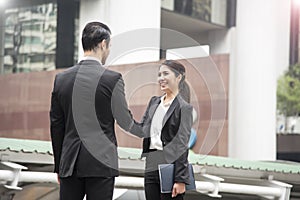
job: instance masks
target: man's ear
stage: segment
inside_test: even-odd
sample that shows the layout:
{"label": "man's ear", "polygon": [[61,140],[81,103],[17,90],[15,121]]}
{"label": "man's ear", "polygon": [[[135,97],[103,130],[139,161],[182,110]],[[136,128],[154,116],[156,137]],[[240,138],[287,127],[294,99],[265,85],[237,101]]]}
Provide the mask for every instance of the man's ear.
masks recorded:
{"label": "man's ear", "polygon": [[106,49],[107,47],[107,42],[104,38],[100,44],[101,45],[101,49]]}

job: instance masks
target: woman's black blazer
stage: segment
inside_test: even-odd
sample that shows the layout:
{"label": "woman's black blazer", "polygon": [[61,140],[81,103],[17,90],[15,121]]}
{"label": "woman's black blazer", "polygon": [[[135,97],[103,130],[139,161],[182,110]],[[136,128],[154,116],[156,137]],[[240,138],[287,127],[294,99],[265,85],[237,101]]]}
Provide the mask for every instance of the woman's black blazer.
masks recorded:
{"label": "woman's black blazer", "polygon": [[[188,161],[188,144],[192,126],[192,106],[185,101],[180,95],[177,95],[173,101],[163,119],[162,129],[161,134],[161,139],[163,146],[163,152],[167,163],[175,163],[174,172],[175,175],[174,180],[176,182],[181,182],[189,184]],[[143,141],[143,150],[142,157],[146,157],[149,152],[150,142],[151,140],[150,135],[150,131],[152,119],[157,107],[160,104],[161,98],[160,96],[153,96],[150,101],[143,117],[142,124],[145,137]]]}

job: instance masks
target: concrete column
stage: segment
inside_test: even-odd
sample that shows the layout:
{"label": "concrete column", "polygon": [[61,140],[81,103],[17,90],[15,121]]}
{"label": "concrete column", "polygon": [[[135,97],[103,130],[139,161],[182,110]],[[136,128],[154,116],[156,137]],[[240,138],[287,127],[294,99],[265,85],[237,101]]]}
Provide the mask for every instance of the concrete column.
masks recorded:
{"label": "concrete column", "polygon": [[74,36],[75,26],[75,20],[76,14],[78,11],[78,2],[77,2],[73,0],[65,0],[61,1],[57,1],[58,10],[57,21],[57,29],[56,52],[56,68],[64,68],[72,66],[74,63],[74,42],[75,34]]}
{"label": "concrete column", "polygon": [[229,156],[234,158],[256,160],[276,160],[276,93],[278,70],[288,66],[289,52],[289,23],[290,1],[284,0],[252,0],[250,1],[242,0],[237,1],[237,14],[234,45],[231,50],[230,77],[229,102]]}
{"label": "concrete column", "polygon": [[4,72],[4,43],[5,27],[5,21],[4,12],[4,8],[0,6],[0,74],[3,74]]}

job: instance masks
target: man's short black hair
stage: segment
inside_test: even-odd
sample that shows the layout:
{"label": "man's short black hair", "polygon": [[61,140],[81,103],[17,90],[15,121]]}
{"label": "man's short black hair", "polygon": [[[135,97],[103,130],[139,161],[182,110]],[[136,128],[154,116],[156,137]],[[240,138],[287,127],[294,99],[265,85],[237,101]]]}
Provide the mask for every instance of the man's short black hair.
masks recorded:
{"label": "man's short black hair", "polygon": [[90,51],[95,49],[99,43],[100,43],[104,40],[108,41],[107,42],[107,46],[109,44],[111,32],[108,26],[102,23],[98,22],[89,22],[85,27],[82,33],[82,42],[83,50],[86,51]]}

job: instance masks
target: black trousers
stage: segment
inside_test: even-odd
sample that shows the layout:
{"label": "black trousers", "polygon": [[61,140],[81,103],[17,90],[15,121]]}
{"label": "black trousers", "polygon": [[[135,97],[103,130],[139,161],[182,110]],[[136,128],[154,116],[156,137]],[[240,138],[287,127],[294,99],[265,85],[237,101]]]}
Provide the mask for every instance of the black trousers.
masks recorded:
{"label": "black trousers", "polygon": [[78,177],[75,175],[70,176],[72,177],[62,178],[60,180],[60,200],[81,200],[85,197],[83,196],[86,195],[86,200],[112,200],[114,187],[115,177],[111,177],[107,178],[103,177]]}
{"label": "black trousers", "polygon": [[152,151],[147,155],[146,160],[146,166],[144,178],[145,178],[144,186],[145,192],[146,200],[183,200],[184,198],[184,194],[180,194],[173,198],[171,193],[167,193],[165,194],[160,192],[160,182],[159,178],[158,165],[160,164],[167,163],[164,158],[163,152],[161,151]]}
{"label": "black trousers", "polygon": [[146,200],[184,200],[184,194],[178,194],[176,197],[172,198],[172,194],[170,193],[162,194],[160,191],[160,187],[159,183],[145,183],[145,192]]}

